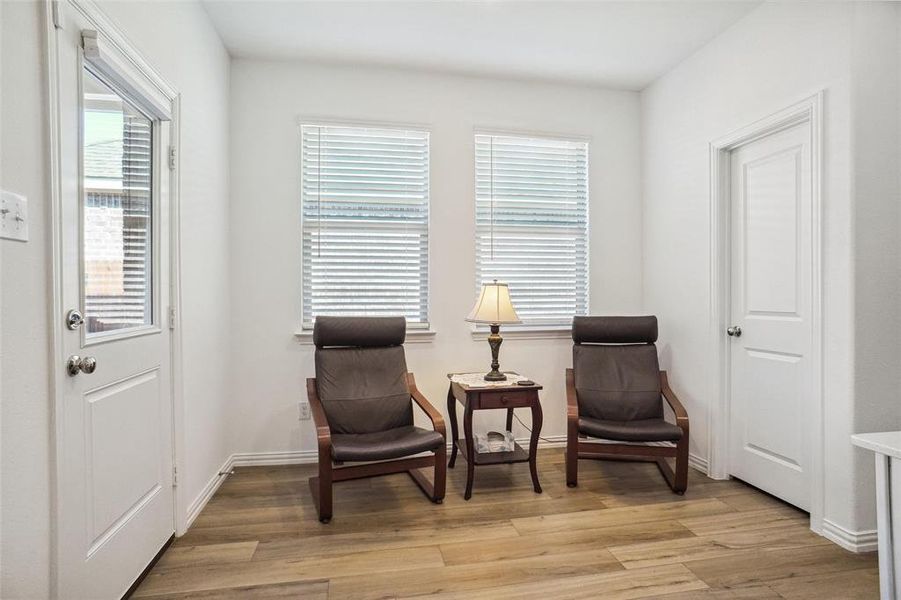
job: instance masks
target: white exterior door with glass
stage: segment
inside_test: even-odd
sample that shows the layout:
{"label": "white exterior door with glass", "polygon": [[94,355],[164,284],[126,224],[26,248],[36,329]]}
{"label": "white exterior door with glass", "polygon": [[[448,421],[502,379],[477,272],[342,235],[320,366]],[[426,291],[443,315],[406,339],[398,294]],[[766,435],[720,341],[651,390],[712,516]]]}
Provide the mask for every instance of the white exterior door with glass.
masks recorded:
{"label": "white exterior door with glass", "polygon": [[171,356],[169,328],[163,322],[169,306],[169,209],[170,173],[166,159],[169,142],[171,105],[126,57],[122,49],[105,37],[75,3],[60,2],[56,34],[58,113],[59,206],[59,323],[65,360],[57,418],[58,596],[69,598],[120,598],[174,533]]}

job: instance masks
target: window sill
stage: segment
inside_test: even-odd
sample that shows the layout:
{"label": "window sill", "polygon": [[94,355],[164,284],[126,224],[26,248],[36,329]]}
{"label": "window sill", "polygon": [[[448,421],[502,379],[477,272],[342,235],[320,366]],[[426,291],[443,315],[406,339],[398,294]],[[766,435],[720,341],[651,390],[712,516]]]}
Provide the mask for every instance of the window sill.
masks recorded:
{"label": "window sill", "polygon": [[[567,325],[561,326],[541,326],[511,327],[506,329],[502,326],[499,334],[505,339],[571,339],[572,333],[571,326]],[[487,328],[476,328],[471,331],[472,340],[485,341],[490,332]]]}
{"label": "window sill", "polygon": [[[405,343],[427,343],[432,342],[437,332],[431,329],[408,329],[406,333],[406,338]],[[313,331],[308,329],[302,329],[295,332],[294,337],[303,345],[313,345]]]}

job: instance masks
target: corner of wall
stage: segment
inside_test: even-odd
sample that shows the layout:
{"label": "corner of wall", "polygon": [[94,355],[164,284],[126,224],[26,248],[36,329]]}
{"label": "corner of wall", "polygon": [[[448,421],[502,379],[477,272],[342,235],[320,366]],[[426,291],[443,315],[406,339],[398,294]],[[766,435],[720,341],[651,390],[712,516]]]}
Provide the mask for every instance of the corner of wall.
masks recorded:
{"label": "corner of wall", "polygon": [[[901,180],[898,175],[901,162],[901,134],[899,100],[901,69],[899,57],[899,12],[895,5],[874,3],[854,5],[851,41],[851,172],[853,208],[853,259],[854,388],[852,433],[900,429],[901,413],[897,404],[897,391],[901,385],[901,371],[897,367],[901,349],[901,212]],[[874,475],[869,452],[853,448],[855,469],[852,477],[857,494],[851,526],[857,529],[868,529],[876,523],[871,499],[874,493]]]}

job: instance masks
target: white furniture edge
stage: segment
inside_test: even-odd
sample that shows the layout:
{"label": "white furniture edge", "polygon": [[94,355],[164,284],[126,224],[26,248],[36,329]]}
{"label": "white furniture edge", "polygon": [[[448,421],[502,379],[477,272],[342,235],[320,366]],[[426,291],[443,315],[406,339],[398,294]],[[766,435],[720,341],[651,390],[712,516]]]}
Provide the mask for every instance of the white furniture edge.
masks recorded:
{"label": "white furniture edge", "polygon": [[897,491],[892,472],[901,460],[901,431],[854,434],[850,438],[854,445],[874,452],[876,476],[877,537],[879,567],[880,597],[884,600],[895,600],[898,589],[901,585],[901,567],[897,553],[899,540],[895,539],[899,530],[897,519],[901,516],[897,514],[901,499],[894,497],[893,490]]}
{"label": "white furniture edge", "polygon": [[851,436],[852,443],[856,446],[881,454],[895,458],[901,459],[901,431],[893,431],[889,432],[884,432],[857,434]]}

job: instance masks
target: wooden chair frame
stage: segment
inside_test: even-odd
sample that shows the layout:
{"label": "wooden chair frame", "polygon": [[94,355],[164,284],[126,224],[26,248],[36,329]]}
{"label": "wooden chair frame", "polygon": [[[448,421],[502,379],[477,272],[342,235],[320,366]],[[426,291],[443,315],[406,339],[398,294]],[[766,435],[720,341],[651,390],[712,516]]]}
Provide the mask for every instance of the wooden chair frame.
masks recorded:
{"label": "wooden chair frame", "polygon": [[[580,440],[578,427],[579,409],[574,380],[574,372],[571,368],[566,370],[567,416],[566,477],[568,487],[576,487],[578,480],[578,459],[633,460],[655,462],[672,491],[682,495],[687,489],[689,439],[689,419],[686,411],[669,385],[666,371],[660,371],[660,378],[662,395],[673,411],[676,421],[676,425],[682,429],[682,437],[675,446],[658,446],[631,444],[603,443]],[[675,458],[675,474],[668,463],[666,458]]]}
{"label": "wooden chair frame", "polygon": [[[328,523],[332,517],[333,503],[333,484],[337,482],[404,472],[408,474],[432,502],[440,505],[443,501],[446,489],[446,441],[440,445],[431,456],[416,456],[377,462],[371,462],[345,467],[336,467],[341,464],[332,460],[331,431],[319,396],[315,378],[307,378],[307,392],[318,441],[318,476],[308,479],[312,495],[321,523]],[[446,440],[446,430],[443,416],[421,393],[416,386],[413,373],[407,373],[407,384],[412,400],[426,413],[434,428]],[[431,483],[419,469],[434,466],[434,477]]]}

